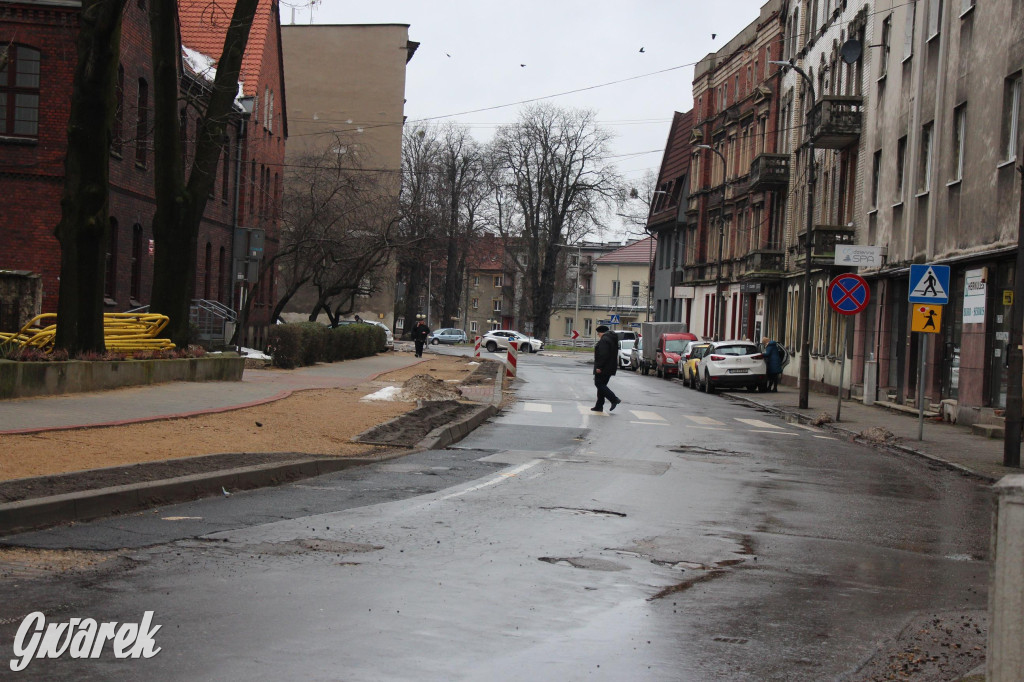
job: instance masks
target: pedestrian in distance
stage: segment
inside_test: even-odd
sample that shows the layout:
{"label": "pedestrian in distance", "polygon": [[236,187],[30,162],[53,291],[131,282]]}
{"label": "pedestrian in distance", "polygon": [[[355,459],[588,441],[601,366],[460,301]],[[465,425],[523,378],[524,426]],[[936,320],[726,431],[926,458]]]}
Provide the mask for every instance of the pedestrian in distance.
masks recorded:
{"label": "pedestrian in distance", "polygon": [[762,341],[764,360],[765,358],[767,379],[766,386],[767,390],[777,393],[778,381],[783,369],[788,362],[788,353],[783,346],[776,341],[764,337]]}
{"label": "pedestrian in distance", "polygon": [[363,321],[361,317],[357,314],[354,317],[354,321],[357,323],[363,323]]}
{"label": "pedestrian in distance", "polygon": [[424,345],[431,331],[423,320],[419,320],[417,324],[414,328],[411,335],[415,344],[415,357],[422,357]]}
{"label": "pedestrian in distance", "polygon": [[595,347],[594,356],[594,382],[597,389],[597,403],[590,411],[603,412],[606,399],[611,403],[609,411],[613,411],[621,401],[608,386],[611,376],[616,374],[618,366],[619,343],[617,335],[604,325],[600,325],[596,330],[601,336]]}

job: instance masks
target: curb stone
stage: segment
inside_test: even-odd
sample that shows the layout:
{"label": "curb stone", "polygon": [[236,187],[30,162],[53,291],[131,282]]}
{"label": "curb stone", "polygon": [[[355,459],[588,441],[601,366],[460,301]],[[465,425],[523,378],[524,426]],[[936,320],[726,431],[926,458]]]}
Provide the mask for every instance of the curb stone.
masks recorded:
{"label": "curb stone", "polygon": [[[862,440],[859,433],[839,426],[834,423],[829,423],[818,426],[824,430],[847,437],[860,444],[919,457],[953,470],[992,483],[998,481],[1000,477],[988,475],[900,443],[873,443]],[[722,394],[724,398],[747,403],[759,407],[779,416],[796,418],[799,423],[807,424],[813,421],[814,417],[791,411],[772,405],[765,404],[741,395]]]}

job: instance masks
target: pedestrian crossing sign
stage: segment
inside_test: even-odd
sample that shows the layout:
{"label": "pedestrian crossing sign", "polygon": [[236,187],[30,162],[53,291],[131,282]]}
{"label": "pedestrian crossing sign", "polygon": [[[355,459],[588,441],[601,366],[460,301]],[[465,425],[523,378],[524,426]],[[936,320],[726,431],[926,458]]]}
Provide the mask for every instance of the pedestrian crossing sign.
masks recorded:
{"label": "pedestrian crossing sign", "polygon": [[912,325],[912,332],[935,333],[939,333],[941,326],[942,306],[936,305],[931,305],[919,304],[913,306]]}
{"label": "pedestrian crossing sign", "polygon": [[613,324],[620,324],[620,316],[617,314],[612,314],[610,317],[610,323]]}
{"label": "pedestrian crossing sign", "polygon": [[922,265],[911,265],[910,276],[909,303],[923,303],[935,305],[944,305],[948,303],[949,295],[950,270],[949,266],[926,264]]}

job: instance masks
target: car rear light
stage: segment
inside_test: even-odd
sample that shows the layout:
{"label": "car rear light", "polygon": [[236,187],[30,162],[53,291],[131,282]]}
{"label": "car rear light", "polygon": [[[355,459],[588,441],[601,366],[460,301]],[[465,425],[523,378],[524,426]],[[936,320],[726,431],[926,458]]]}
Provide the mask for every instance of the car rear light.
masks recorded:
{"label": "car rear light", "polygon": [[726,356],[716,355],[711,355],[709,360],[716,361],[721,361],[726,359]]}
{"label": "car rear light", "polygon": [[756,360],[760,360],[764,359],[764,355],[759,353],[751,356],[751,359]]}

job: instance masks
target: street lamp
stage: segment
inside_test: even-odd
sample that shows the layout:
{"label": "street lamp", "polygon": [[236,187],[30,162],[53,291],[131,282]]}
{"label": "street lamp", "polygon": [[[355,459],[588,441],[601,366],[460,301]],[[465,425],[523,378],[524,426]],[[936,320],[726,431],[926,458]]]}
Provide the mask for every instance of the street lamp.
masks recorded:
{"label": "street lamp", "polygon": [[724,224],[723,214],[724,210],[724,185],[726,181],[727,169],[727,163],[723,154],[710,145],[698,144],[693,147],[711,151],[723,161],[723,203],[719,210],[718,220],[719,236],[718,263],[716,281],[716,297],[718,309],[715,318],[715,340],[722,340],[724,323],[724,297],[721,290],[721,285],[723,262]]}
{"label": "street lamp", "polygon": [[811,269],[813,238],[815,172],[815,152],[811,125],[810,112],[815,103],[816,98],[813,80],[803,69],[788,61],[768,61],[770,63],[793,69],[804,79],[810,92],[810,106],[805,108],[805,124],[807,128],[808,162],[808,198],[807,203],[805,264],[802,307],[802,325],[800,337],[801,356],[799,371],[799,409],[806,409],[808,405],[810,352],[811,284]]}

